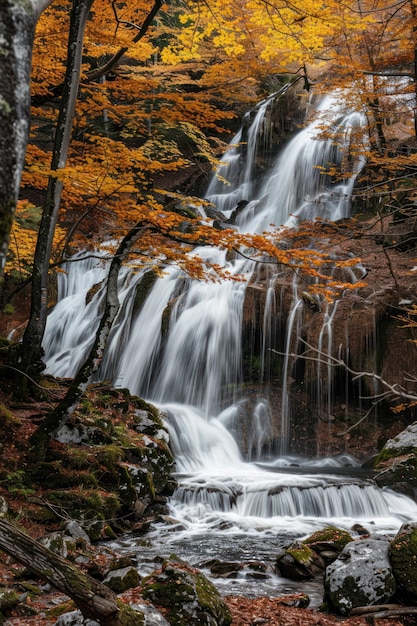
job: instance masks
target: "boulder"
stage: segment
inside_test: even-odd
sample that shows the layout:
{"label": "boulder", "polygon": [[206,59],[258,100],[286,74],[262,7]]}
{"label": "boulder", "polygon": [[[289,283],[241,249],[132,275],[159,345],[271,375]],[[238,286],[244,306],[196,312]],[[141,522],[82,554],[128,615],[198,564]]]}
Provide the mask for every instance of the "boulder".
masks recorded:
{"label": "boulder", "polygon": [[214,626],[227,626],[231,624],[232,619],[228,609],[214,585],[199,571],[183,562],[170,560],[163,564],[162,569],[153,573],[142,581],[142,593],[144,598],[150,600],[154,605],[166,608],[166,617],[171,626]]}
{"label": "boulder", "polygon": [[281,575],[294,580],[307,580],[313,578],[324,570],[325,566],[323,559],[306,544],[299,542],[295,542],[276,558],[276,565]]}
{"label": "boulder", "polygon": [[354,540],[347,531],[334,527],[330,526],[321,530],[317,531],[302,541],[305,544],[321,557],[326,564],[329,564],[335,560],[342,551],[346,544]]}
{"label": "boulder", "polygon": [[373,461],[373,467],[380,472],[375,476],[375,480],[379,486],[385,486],[390,487],[415,499],[417,495],[417,422],[414,422],[392,439],[388,440],[380,452]]}
{"label": "boulder", "polygon": [[331,564],[327,566],[325,574],[324,601],[330,609],[343,615],[347,615],[356,607],[387,603],[392,597],[396,590],[396,583],[392,571],[388,555],[390,542],[388,538],[375,535],[367,539],[360,539],[347,544],[337,559]]}
{"label": "boulder", "polygon": [[393,573],[397,582],[399,595],[402,595],[407,602],[417,603],[417,570],[416,566],[417,558],[417,523],[409,523],[403,525],[390,545],[389,554]]}
{"label": "boulder", "polygon": [[119,594],[128,589],[137,587],[140,583],[140,578],[137,570],[133,566],[129,566],[119,569],[110,571],[107,575],[103,582],[108,587],[117,594]]}

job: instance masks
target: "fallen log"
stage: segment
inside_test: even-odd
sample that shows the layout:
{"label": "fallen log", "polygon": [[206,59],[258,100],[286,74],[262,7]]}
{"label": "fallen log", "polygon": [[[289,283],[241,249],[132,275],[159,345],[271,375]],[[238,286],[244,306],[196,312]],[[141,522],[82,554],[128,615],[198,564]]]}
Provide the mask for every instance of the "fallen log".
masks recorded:
{"label": "fallen log", "polygon": [[84,573],[77,567],[62,557],[54,553],[4,519],[0,517],[0,549],[33,572],[37,576],[50,584],[73,600],[82,613],[84,617],[97,621],[103,626],[143,626],[144,620],[143,614],[135,611],[129,606],[118,600],[117,595],[106,586]]}
{"label": "fallen log", "polygon": [[375,605],[371,606],[357,607],[350,612],[349,616],[362,616],[367,615],[369,622],[375,624],[378,619],[400,618],[404,616],[413,615],[417,615],[417,607],[408,607],[400,605]]}
{"label": "fallen log", "polygon": [[350,611],[349,616],[355,616],[366,615],[380,612],[390,610],[400,610],[405,607],[403,605],[395,604],[385,604],[381,605],[370,605],[358,607],[355,608]]}

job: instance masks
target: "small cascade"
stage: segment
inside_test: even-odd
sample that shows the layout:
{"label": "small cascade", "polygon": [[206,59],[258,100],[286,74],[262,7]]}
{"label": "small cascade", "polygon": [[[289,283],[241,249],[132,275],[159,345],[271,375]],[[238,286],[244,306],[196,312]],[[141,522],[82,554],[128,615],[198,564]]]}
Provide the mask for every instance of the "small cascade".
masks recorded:
{"label": "small cascade", "polygon": [[[179,486],[170,503],[171,511],[184,533],[204,537],[209,531],[223,543],[227,534],[269,532],[299,536],[329,522],[349,529],[357,521],[371,524],[376,532],[394,532],[404,520],[417,518],[417,506],[406,497],[377,489],[371,480],[346,478],[346,464],[354,475],[356,462],[349,458],[328,461],[320,459],[318,469],[311,459],[290,458],[291,409],[289,400],[290,352],[296,352],[304,305],[295,276],[289,314],[283,321],[277,288],[279,275],[269,268],[263,272],[249,260],[228,260],[223,250],[204,248],[199,253],[247,278],[246,282],[209,283],[193,281],[173,267],[155,280],[138,307],[135,303],[136,293],[149,275],[127,269],[121,274],[119,288],[122,305],[103,363],[99,378],[106,378],[157,405],[165,417],[177,466]],[[334,95],[323,99],[315,118],[288,143],[259,185],[254,179],[259,131],[265,131],[268,102],[262,103],[253,114],[244,151],[241,131],[236,135],[205,195],[227,219],[232,216],[239,230],[258,234],[275,226],[296,224],[299,219],[320,217],[334,219],[348,216],[350,196],[354,180],[363,163],[361,158],[345,167],[350,137],[362,123],[361,115],[343,109]],[[73,376],[88,350],[98,323],[103,282],[108,269],[98,258],[70,263],[59,277],[59,301],[48,320],[45,345],[48,372],[58,376]],[[244,323],[254,330],[244,315],[249,288],[267,295],[259,313],[261,336],[249,335],[259,346],[258,380],[255,386],[244,372],[245,345],[241,337]],[[331,351],[334,307],[325,314],[319,349],[325,354],[320,359],[318,379],[325,367],[327,392],[331,396],[331,373],[325,355]],[[162,525],[155,533],[171,542],[180,541],[183,534]],[[332,112],[334,138],[321,137],[322,120]],[[280,424],[270,418],[279,403],[273,385],[281,391]],[[345,178],[335,180],[328,171],[329,164],[346,172]],[[277,347],[282,353],[279,373],[270,355]],[[279,448],[270,444],[279,440]]]}

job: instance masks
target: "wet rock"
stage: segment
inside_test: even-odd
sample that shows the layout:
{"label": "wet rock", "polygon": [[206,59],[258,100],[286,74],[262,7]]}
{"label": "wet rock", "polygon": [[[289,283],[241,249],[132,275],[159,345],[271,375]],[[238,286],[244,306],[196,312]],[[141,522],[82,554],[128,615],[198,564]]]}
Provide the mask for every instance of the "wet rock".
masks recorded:
{"label": "wet rock", "polygon": [[368,539],[354,541],[346,545],[336,561],[328,566],[325,573],[325,587],[324,600],[330,609],[343,615],[348,615],[355,607],[387,603],[392,597],[396,590],[396,583],[392,571],[388,555],[389,545],[389,538],[374,536]]}
{"label": "wet rock", "polygon": [[307,580],[313,578],[324,570],[325,566],[323,559],[306,544],[299,542],[295,542],[276,558],[276,563],[277,567],[282,576],[295,580]]}
{"label": "wet rock", "polygon": [[229,610],[214,585],[199,571],[185,563],[172,560],[164,563],[161,570],[155,572],[142,581],[142,587],[143,597],[149,600],[157,606],[165,607],[167,611],[166,617],[171,626],[214,626],[228,626],[232,620]]}
{"label": "wet rock", "polygon": [[401,527],[397,535],[391,543],[389,553],[393,573],[397,583],[399,592],[408,602],[417,603],[417,570],[416,566],[417,558],[417,523],[408,523]]}
{"label": "wet rock", "polygon": [[229,562],[215,561],[210,567],[210,571],[213,577],[234,578],[238,575],[239,571],[243,568],[242,564],[238,562]]}
{"label": "wet rock", "polygon": [[354,524],[351,528],[351,530],[361,536],[366,536],[370,534],[367,528],[366,528],[360,524],[356,523],[358,524]]}

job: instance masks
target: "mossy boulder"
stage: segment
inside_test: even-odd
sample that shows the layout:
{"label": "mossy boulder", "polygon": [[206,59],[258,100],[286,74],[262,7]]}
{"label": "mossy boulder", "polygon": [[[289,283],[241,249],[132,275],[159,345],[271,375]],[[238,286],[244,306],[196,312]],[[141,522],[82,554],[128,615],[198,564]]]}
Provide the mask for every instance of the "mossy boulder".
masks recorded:
{"label": "mossy boulder", "polygon": [[374,536],[367,539],[362,539],[348,543],[339,556],[333,563],[327,566],[325,574],[324,601],[328,608],[343,615],[347,615],[356,607],[387,603],[396,592],[396,584],[388,556],[390,542],[387,538],[380,536]]}
{"label": "mossy boulder", "polygon": [[163,506],[167,496],[172,493],[175,483],[173,476],[174,460],[170,449],[168,432],[156,407],[131,394],[125,389],[115,389],[104,383],[90,385],[69,419],[50,443],[46,459],[38,463],[32,463],[26,472],[32,489],[42,488],[42,500],[47,503],[43,510],[41,505],[32,508],[32,513],[38,520],[47,522],[62,519],[62,514],[76,518],[92,540],[99,540],[127,530],[142,517],[153,516],[154,505]]}
{"label": "mossy boulder", "polygon": [[322,558],[305,543],[295,542],[276,558],[276,565],[281,575],[294,580],[307,580],[313,578],[324,570],[325,564]]}
{"label": "mossy boulder", "polygon": [[119,594],[128,589],[137,587],[140,583],[140,578],[137,569],[133,565],[119,569],[110,571],[107,575],[103,582],[108,587],[117,594]]}
{"label": "mossy boulder", "polygon": [[214,585],[199,571],[182,562],[174,560],[166,561],[161,570],[155,572],[142,581],[142,596],[157,605],[166,609],[166,616],[171,626],[182,626],[186,624],[190,626],[228,626],[232,621],[231,614]]}
{"label": "mossy boulder", "polygon": [[416,421],[401,432],[395,437],[387,441],[378,455],[372,460],[372,467],[380,472],[375,476],[375,480],[380,487],[386,486],[405,494],[412,498],[416,499],[417,495],[417,422]]}
{"label": "mossy boulder", "polygon": [[389,556],[392,568],[398,587],[399,592],[407,602],[417,603],[417,523],[409,523],[402,526],[397,535],[391,543],[389,550]]}
{"label": "mossy boulder", "polygon": [[301,542],[306,545],[321,557],[326,564],[328,564],[334,561],[342,551],[346,544],[354,540],[352,537],[347,531],[331,526],[318,531],[317,531]]}

